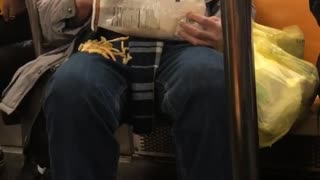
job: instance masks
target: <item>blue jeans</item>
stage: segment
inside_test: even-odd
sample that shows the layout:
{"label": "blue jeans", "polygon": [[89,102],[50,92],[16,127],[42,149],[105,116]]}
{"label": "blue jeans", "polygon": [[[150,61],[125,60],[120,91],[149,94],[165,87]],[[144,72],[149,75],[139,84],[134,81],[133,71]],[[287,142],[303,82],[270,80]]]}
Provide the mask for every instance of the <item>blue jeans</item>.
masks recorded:
{"label": "blue jeans", "polygon": [[[113,135],[124,117],[127,106],[129,89],[128,74],[128,68],[121,64],[114,63],[104,59],[98,55],[80,53],[76,53],[55,72],[48,86],[44,109],[48,124],[49,148],[53,180],[115,180],[119,155],[119,146]],[[176,147],[176,160],[179,180],[232,180],[232,174],[227,116],[226,93],[224,77],[224,65],[222,55],[214,50],[204,47],[197,47],[184,44],[168,43],[165,47],[156,80],[156,94],[158,111],[172,118],[173,122],[172,130]]]}

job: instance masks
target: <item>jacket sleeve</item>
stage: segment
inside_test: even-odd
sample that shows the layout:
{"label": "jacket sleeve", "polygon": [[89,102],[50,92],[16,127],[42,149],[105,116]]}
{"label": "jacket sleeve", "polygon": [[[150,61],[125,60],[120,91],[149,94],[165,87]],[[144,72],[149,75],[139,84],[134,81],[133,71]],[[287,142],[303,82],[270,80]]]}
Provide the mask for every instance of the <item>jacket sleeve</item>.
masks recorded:
{"label": "jacket sleeve", "polygon": [[79,33],[83,29],[88,25],[88,21],[81,26],[77,27],[69,27],[67,22],[76,16],[76,11],[75,0],[40,0],[37,2],[37,6],[39,17],[41,29],[44,40],[48,43],[63,44],[67,43],[73,40]]}

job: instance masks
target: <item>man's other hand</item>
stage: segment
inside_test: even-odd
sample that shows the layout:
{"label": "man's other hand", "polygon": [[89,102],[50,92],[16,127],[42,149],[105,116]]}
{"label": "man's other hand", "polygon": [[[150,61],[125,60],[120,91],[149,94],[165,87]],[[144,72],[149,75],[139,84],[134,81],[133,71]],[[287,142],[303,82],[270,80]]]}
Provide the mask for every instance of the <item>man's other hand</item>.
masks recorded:
{"label": "man's other hand", "polygon": [[180,26],[182,30],[178,32],[178,36],[194,45],[205,46],[213,47],[214,48],[218,49],[222,49],[223,39],[223,33],[222,29],[221,18],[219,17],[214,16],[208,17],[201,15],[193,13],[189,13],[187,16],[188,20],[193,21],[197,23],[202,27],[198,28],[190,24],[183,22],[180,25]]}

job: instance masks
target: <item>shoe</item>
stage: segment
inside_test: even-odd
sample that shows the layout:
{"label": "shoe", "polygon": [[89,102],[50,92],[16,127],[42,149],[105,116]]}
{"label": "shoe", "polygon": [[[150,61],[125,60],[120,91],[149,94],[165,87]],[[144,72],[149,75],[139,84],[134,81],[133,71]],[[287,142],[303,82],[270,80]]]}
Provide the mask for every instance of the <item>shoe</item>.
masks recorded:
{"label": "shoe", "polygon": [[40,180],[50,180],[51,179],[51,175],[49,169],[47,168],[43,168],[38,165],[37,166],[38,173],[40,176]]}
{"label": "shoe", "polygon": [[49,180],[51,179],[49,170],[48,169],[39,167],[36,163],[31,160],[26,158],[24,161],[24,164],[19,173],[17,177],[16,176],[16,180]]}

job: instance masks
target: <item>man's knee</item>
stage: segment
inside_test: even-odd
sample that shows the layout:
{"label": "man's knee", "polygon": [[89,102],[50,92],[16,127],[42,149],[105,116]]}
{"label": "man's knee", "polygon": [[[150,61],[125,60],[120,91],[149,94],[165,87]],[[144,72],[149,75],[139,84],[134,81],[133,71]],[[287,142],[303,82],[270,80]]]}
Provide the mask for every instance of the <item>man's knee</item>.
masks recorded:
{"label": "man's knee", "polygon": [[73,104],[78,107],[78,104],[82,104],[87,101],[94,102],[100,101],[102,99],[106,101],[110,104],[114,105],[119,98],[120,95],[124,90],[127,86],[121,74],[113,69],[112,65],[104,60],[101,56],[84,53],[77,53],[72,56],[64,64],[60,66],[52,76],[49,82],[47,87],[46,98],[46,104],[48,100],[49,102],[55,104],[65,103]]}
{"label": "man's knee", "polygon": [[[169,70],[168,73],[164,79],[159,78],[159,85],[163,86],[165,90],[163,101],[160,103],[166,112],[175,112],[177,117],[182,117],[182,113],[186,113],[186,109],[194,110],[200,107],[210,109],[208,108],[224,106],[224,99],[226,95],[224,69],[223,56],[219,53],[211,49],[203,47],[192,47],[185,50],[177,58],[174,66],[172,71]],[[198,111],[199,114],[202,111]]]}
{"label": "man's knee", "polygon": [[200,48],[193,48],[186,54],[186,58],[188,58],[180,70],[181,79],[184,84],[187,83],[186,88],[188,87],[192,89],[192,94],[218,93],[224,91],[225,85],[225,78],[223,58],[222,54],[219,53],[208,48],[204,48],[198,47]]}
{"label": "man's knee", "polygon": [[93,82],[89,80],[88,76],[86,74],[86,69],[78,65],[76,61],[79,63],[82,63],[78,61],[80,57],[80,56],[76,55],[76,56],[71,57],[67,62],[57,69],[57,71],[53,74],[51,78],[48,86],[47,93],[48,96],[52,95],[57,96],[56,98],[60,97],[64,98],[68,97],[69,98],[64,100],[67,100],[76,95],[79,95],[83,93],[89,93],[85,91],[93,86]]}

